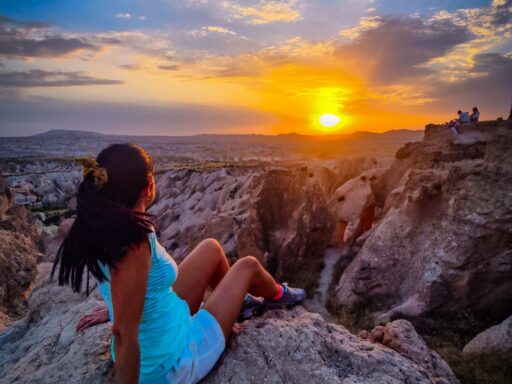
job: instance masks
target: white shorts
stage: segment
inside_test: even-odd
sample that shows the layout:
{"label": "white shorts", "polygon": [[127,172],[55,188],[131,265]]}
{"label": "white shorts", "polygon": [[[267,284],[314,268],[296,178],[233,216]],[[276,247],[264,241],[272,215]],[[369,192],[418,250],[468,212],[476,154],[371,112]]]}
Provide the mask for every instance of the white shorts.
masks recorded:
{"label": "white shorts", "polygon": [[224,335],[220,326],[216,319],[206,310],[201,308],[192,318],[187,346],[182,355],[175,364],[165,375],[165,382],[172,384],[191,384],[199,382],[202,379],[212,370],[225,348],[225,340]]}

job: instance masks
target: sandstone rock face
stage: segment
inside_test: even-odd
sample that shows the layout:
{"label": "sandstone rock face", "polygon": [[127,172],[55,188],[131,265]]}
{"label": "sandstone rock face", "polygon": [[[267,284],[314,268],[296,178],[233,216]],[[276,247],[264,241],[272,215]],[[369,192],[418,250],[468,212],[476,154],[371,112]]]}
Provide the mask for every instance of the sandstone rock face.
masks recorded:
{"label": "sandstone rock face", "polygon": [[221,242],[227,254],[236,256],[236,243],[234,236],[242,220],[249,215],[251,207],[249,199],[249,185],[264,172],[261,168],[250,169],[236,168],[222,168],[209,171],[187,169],[168,172],[158,176],[156,182],[156,188],[158,192],[158,200],[148,211],[155,216],[156,225],[159,232],[159,240],[172,254],[175,259],[181,260],[196,246],[199,241],[207,237],[215,237]]}
{"label": "sandstone rock face", "polygon": [[108,324],[98,325],[76,334],[75,328],[80,317],[84,314],[103,304],[98,295],[93,293],[88,298],[81,294],[74,294],[70,288],[58,286],[48,281],[48,270],[52,265],[47,262],[46,276],[32,294],[29,303],[30,309],[28,315],[0,334],[0,383],[105,383],[110,382],[112,367],[109,342],[111,331]]}
{"label": "sandstone rock face", "polygon": [[418,315],[432,310],[449,311],[464,309],[475,309],[505,312],[512,302],[512,157],[510,153],[512,142],[512,128],[509,121],[463,125],[459,138],[453,140],[444,126],[428,126],[423,142],[409,144],[398,151],[394,164],[371,185],[378,204],[384,208],[385,215],[369,233],[360,251],[342,275],[337,286],[338,303],[350,306],[364,304],[381,313],[383,321],[396,314]]}
{"label": "sandstone rock face", "polygon": [[26,297],[31,284],[35,277],[37,260],[41,255],[39,250],[42,228],[40,222],[29,212],[24,208],[13,204],[13,192],[5,187],[4,181],[0,178],[0,302],[0,330],[9,324],[11,320],[22,315],[26,308]]}
{"label": "sandstone rock face", "polygon": [[350,333],[341,326],[324,322],[320,315],[307,312],[303,308],[298,307],[290,311],[277,310],[267,313],[262,318],[248,321],[240,325],[220,362],[204,382],[209,384],[220,383],[363,383],[458,383],[450,368],[433,352],[428,349],[409,323],[405,322],[388,325],[398,336],[393,338],[396,351],[381,345],[364,340]]}
{"label": "sandstone rock face", "polygon": [[476,336],[464,347],[463,352],[465,356],[490,354],[495,353],[507,358],[512,361],[512,316],[509,317],[501,323],[482,332]]}
{"label": "sandstone rock face", "polygon": [[228,257],[236,258],[248,255],[256,256],[279,277],[292,274],[308,258],[320,257],[330,238],[332,222],[325,198],[318,181],[304,168],[285,169],[277,168],[257,168],[253,169],[231,168],[221,168],[211,172],[186,170],[170,172],[160,175],[157,181],[158,200],[149,210],[155,217],[160,240],[176,259],[183,259],[203,238],[214,237],[220,241]]}

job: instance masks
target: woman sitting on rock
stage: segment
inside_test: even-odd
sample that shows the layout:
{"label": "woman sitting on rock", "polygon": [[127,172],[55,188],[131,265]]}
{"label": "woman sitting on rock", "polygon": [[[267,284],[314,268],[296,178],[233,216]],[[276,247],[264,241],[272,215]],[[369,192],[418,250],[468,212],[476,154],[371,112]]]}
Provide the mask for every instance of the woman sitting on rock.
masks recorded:
{"label": "woman sitting on rock", "polygon": [[[203,240],[178,266],[158,241],[146,209],[155,198],[155,185],[152,160],[141,147],[131,144],[113,144],[102,151],[96,159],[79,159],[84,165],[84,176],[77,193],[77,217],[58,252],[54,270],[58,267],[59,284],[70,284],[76,292],[81,290],[83,273],[87,268],[87,292],[89,272],[97,279],[99,290],[107,305],[108,311],[99,310],[85,317],[78,326],[82,329],[109,319],[113,322],[112,357],[114,361],[116,383],[197,383],[212,369],[225,347],[225,343],[237,318],[243,320],[264,307],[273,308],[297,304],[305,298],[304,290],[277,284],[255,257],[249,256],[240,259],[230,267],[219,242],[211,239]],[[203,296],[208,285],[214,290],[202,306]]]}
{"label": "woman sitting on rock", "polygon": [[477,122],[479,121],[480,113],[477,107],[473,107],[471,116],[470,117],[471,122]]}

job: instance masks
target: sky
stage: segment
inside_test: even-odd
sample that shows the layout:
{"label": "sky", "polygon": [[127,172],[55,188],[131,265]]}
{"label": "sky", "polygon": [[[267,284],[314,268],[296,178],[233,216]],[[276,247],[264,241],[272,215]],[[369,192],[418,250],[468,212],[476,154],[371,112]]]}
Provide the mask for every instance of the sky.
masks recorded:
{"label": "sky", "polygon": [[[455,117],[457,109],[468,110],[477,105],[484,121],[507,115],[512,103],[512,0],[446,0],[442,1],[388,0],[98,0],[0,0],[0,136],[25,136],[53,129],[76,129],[119,134],[154,135],[188,135],[204,133],[241,133],[274,134],[294,132],[305,134],[349,133],[359,130],[381,132],[393,129],[422,129],[427,123],[442,123]],[[334,127],[324,127],[318,122],[323,114],[335,114],[340,121]]]}

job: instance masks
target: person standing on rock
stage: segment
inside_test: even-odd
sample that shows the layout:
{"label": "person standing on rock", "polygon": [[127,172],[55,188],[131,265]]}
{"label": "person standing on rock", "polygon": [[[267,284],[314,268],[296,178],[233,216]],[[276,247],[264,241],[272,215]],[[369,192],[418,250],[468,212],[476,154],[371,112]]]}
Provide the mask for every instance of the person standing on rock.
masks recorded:
{"label": "person standing on rock", "polygon": [[[84,176],[77,193],[77,217],[58,251],[52,274],[58,269],[59,284],[70,284],[75,291],[82,290],[84,269],[87,269],[87,292],[90,272],[97,280],[99,290],[107,305],[107,310],[96,311],[78,325],[81,329],[109,319],[113,322],[112,357],[115,362],[115,380],[119,383],[196,383],[209,373],[225,348],[225,343],[237,318],[245,319],[264,306],[271,308],[297,304],[305,299],[304,290],[277,283],[255,257],[249,256],[240,259],[230,267],[220,244],[214,239],[203,240],[178,266],[158,241],[151,218],[146,209],[156,197],[152,159],[142,148],[133,144],[114,144],[101,151],[96,160],[84,158],[76,159],[84,165]],[[208,285],[214,290],[202,306],[203,296]]]}

